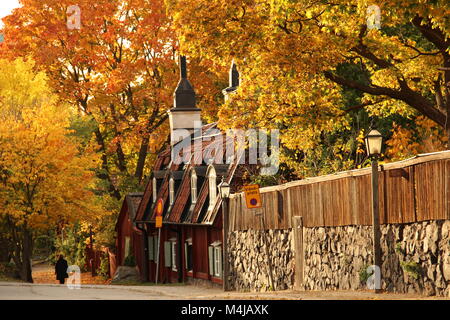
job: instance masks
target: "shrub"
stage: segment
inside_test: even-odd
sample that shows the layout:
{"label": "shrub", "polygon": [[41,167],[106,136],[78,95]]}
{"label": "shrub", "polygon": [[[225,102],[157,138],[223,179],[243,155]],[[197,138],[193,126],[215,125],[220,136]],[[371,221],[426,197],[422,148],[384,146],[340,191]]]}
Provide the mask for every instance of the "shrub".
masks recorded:
{"label": "shrub", "polygon": [[98,273],[100,276],[106,279],[109,278],[109,258],[108,254],[103,254],[100,261],[100,265]]}
{"label": "shrub", "polygon": [[367,282],[367,281],[372,274],[373,273],[369,273],[367,270],[369,267],[369,265],[366,265],[362,267],[362,268],[359,272],[359,277],[362,284],[366,284]]}
{"label": "shrub", "polygon": [[395,251],[399,254],[405,255],[406,254],[406,250],[402,249],[402,244],[401,242],[397,242],[395,247]]}
{"label": "shrub", "polygon": [[136,263],[134,255],[130,255],[126,257],[124,263],[125,266],[129,266],[132,267],[136,266]]}
{"label": "shrub", "polygon": [[422,268],[421,267],[418,263],[411,261],[409,262],[401,261],[400,264],[403,270],[409,274],[415,279],[417,280],[420,276],[422,272]]}

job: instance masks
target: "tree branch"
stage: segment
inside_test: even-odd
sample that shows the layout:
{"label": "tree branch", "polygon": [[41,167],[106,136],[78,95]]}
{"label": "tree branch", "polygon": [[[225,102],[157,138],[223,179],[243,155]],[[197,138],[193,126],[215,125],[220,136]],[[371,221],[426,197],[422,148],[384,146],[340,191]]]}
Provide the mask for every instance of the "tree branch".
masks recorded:
{"label": "tree branch", "polygon": [[418,93],[412,90],[407,86],[406,81],[399,79],[401,90],[399,91],[389,88],[372,85],[365,85],[358,82],[340,77],[328,71],[327,70],[324,74],[326,78],[340,85],[377,96],[386,96],[406,103],[421,113],[445,128],[446,122],[446,116],[439,110],[429,100]]}

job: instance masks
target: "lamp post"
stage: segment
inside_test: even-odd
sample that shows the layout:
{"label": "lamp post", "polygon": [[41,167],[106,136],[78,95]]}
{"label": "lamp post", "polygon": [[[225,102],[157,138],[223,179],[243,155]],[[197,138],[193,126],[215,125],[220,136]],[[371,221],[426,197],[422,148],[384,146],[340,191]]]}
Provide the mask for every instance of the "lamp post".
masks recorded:
{"label": "lamp post", "polygon": [[225,180],[222,176],[222,182],[218,186],[219,191],[222,202],[222,213],[223,235],[223,290],[226,291],[228,290],[228,247],[228,216],[228,204],[230,193],[230,186]]}
{"label": "lamp post", "polygon": [[[375,277],[374,288],[376,293],[381,292],[381,249],[380,242],[381,234],[380,230],[379,209],[378,177],[378,158],[381,153],[382,141],[382,135],[376,129],[370,131],[368,135],[365,138],[367,152],[372,161],[372,214],[373,236],[373,246],[374,266],[373,270]],[[378,271],[380,275],[377,275]]]}

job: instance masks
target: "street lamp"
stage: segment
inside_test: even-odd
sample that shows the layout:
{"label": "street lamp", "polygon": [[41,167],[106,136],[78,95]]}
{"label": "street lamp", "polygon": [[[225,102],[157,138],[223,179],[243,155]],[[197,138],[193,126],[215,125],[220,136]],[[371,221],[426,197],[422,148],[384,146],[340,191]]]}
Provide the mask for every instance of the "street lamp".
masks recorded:
{"label": "street lamp", "polygon": [[367,150],[369,156],[373,156],[377,157],[381,154],[382,140],[382,136],[380,132],[374,129],[370,131],[368,135],[365,137],[365,141]]}
{"label": "street lamp", "polygon": [[223,223],[222,221],[223,227],[223,257],[222,261],[223,267],[223,290],[226,291],[228,290],[228,284],[227,286],[228,278],[228,253],[227,249],[228,245],[228,214],[229,216],[228,207],[228,203],[231,189],[229,184],[226,182],[224,177],[222,177],[222,182],[218,186],[219,192],[222,202],[222,211]]}
{"label": "street lamp", "polygon": [[380,240],[381,236],[379,214],[379,205],[378,182],[378,159],[381,153],[382,143],[382,136],[378,130],[372,129],[365,138],[365,140],[368,156],[372,158],[372,214],[373,236],[373,244],[374,266],[373,270],[375,276],[374,287],[376,293],[381,292],[381,251]]}
{"label": "street lamp", "polygon": [[223,176],[221,182],[218,186],[221,198],[224,199],[225,199],[229,198],[230,194],[230,190],[231,190],[230,186],[225,180]]}

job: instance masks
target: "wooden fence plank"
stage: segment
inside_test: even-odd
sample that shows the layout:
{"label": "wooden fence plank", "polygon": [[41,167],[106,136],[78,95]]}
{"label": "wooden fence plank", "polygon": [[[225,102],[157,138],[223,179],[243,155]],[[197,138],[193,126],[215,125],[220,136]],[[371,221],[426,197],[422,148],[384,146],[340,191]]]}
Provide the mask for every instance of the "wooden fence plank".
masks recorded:
{"label": "wooden fence plank", "polygon": [[[294,217],[302,216],[303,227],[324,226],[365,225],[372,225],[371,202],[371,174],[369,170],[364,169],[341,174],[333,175],[328,178],[320,177],[297,183],[293,183],[261,189],[263,204],[262,210],[266,228],[273,229],[282,229],[293,228]],[[443,154],[436,154],[420,157],[397,164],[384,165],[379,172],[380,220],[381,224],[392,223],[409,223],[417,221],[444,219],[450,219],[450,151]],[[243,193],[231,196],[230,205],[230,230],[246,230],[250,228],[259,228],[259,219],[252,210],[246,208]]]}

